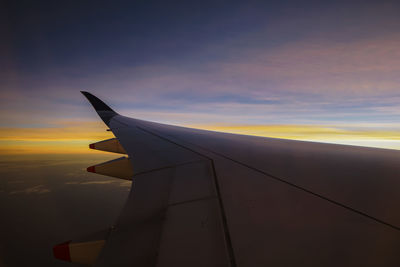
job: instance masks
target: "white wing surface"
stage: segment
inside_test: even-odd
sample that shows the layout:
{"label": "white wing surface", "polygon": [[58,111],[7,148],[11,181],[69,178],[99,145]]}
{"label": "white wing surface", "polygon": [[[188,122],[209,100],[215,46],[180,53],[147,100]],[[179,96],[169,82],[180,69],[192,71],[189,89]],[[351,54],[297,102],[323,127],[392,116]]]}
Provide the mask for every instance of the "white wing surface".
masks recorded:
{"label": "white wing surface", "polygon": [[400,266],[400,178],[400,151],[285,140],[214,132],[160,124],[121,116],[96,97],[87,92],[83,92],[126,152],[133,172],[131,191],[123,211],[112,230],[106,236],[104,245],[96,260],[96,266],[363,266]]}

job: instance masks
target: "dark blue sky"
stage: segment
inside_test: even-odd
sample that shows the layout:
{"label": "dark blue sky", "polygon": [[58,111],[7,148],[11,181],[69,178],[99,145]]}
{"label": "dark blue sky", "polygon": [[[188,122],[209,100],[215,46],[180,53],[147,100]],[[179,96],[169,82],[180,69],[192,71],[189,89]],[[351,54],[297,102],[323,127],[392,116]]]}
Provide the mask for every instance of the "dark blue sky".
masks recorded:
{"label": "dark blue sky", "polygon": [[[279,46],[312,35],[339,41],[385,34],[395,29],[399,22],[397,18],[399,5],[383,1],[345,1],[341,2],[312,1],[120,1],[9,1],[3,10],[6,28],[5,39],[7,61],[21,71],[33,72],[53,69],[76,68],[83,71],[100,71],[115,66],[137,66],[154,63],[174,64],[186,67],[221,58],[235,56],[228,53],[233,48],[240,50],[240,46],[270,47]],[[229,45],[227,52],[224,48],[225,44]]]}
{"label": "dark blue sky", "polygon": [[210,43],[223,42],[251,29],[255,30],[271,18],[274,14],[275,4],[265,8],[266,12],[261,14],[255,6],[214,1],[209,2],[181,1],[182,2],[164,1],[155,2],[149,1],[103,2],[97,1],[81,3],[81,1],[66,1],[62,3],[53,1],[31,2],[16,1],[8,5],[7,23],[10,31],[8,35],[11,49],[11,60],[17,61],[17,67],[23,70],[30,71],[55,67],[78,67],[77,64],[84,64],[80,67],[94,67],[104,63],[106,68],[114,65],[139,66],[143,64],[173,60],[178,62],[188,58],[196,59],[196,55],[206,48]]}

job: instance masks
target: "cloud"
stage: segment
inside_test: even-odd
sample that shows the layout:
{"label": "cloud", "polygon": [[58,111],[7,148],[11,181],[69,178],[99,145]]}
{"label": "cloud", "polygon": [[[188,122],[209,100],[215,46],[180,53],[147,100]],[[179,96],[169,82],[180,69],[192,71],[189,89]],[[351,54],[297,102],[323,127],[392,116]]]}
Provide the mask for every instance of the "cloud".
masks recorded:
{"label": "cloud", "polygon": [[121,181],[119,185],[119,186],[124,187],[129,187],[130,188],[132,184],[132,182],[130,181]]}
{"label": "cloud", "polygon": [[132,182],[130,181],[126,181],[124,180],[122,181],[118,179],[115,179],[111,180],[107,180],[89,181],[80,181],[82,182],[73,181],[64,183],[67,185],[104,185],[111,184],[123,187],[129,187],[130,189]]}
{"label": "cloud", "polygon": [[12,191],[9,193],[10,195],[19,194],[42,194],[51,192],[51,190],[44,185],[38,185],[36,186],[35,186],[21,190]]}
{"label": "cloud", "polygon": [[80,182],[76,182],[75,181],[71,182],[67,182],[64,184],[69,185],[75,185],[80,184]]}
{"label": "cloud", "polygon": [[111,180],[106,180],[108,181],[93,181],[81,182],[80,185],[84,185],[99,184],[111,184],[115,182]]}
{"label": "cloud", "polygon": [[[168,68],[154,68],[161,70],[151,75],[142,75],[141,70],[133,69],[118,70],[118,75],[125,83],[120,86],[120,90],[127,93],[129,100],[141,99],[142,93],[147,100],[149,94],[156,96],[161,94],[165,95],[180,93],[183,97],[187,95],[202,96],[207,95],[211,98],[219,95],[234,94],[265,97],[274,96],[285,97],[287,93],[319,94],[332,97],[345,95],[362,96],[366,93],[370,95],[381,95],[385,93],[395,93],[400,83],[398,75],[400,68],[400,54],[397,49],[400,44],[400,40],[395,34],[372,39],[364,39],[345,42],[334,42],[313,38],[297,40],[275,48],[251,45],[240,49],[235,48],[231,53],[235,56],[215,60],[211,59],[200,66],[188,69],[172,67]],[[126,96],[121,95],[118,101],[123,101]]]}
{"label": "cloud", "polygon": [[[61,73],[52,76],[48,79],[49,87],[44,89],[38,85],[34,94],[25,95],[6,88],[2,102],[3,123],[19,127],[1,127],[0,132],[3,139],[9,138],[13,140],[89,139],[104,138],[104,126],[76,88],[94,88],[94,93],[101,97],[122,113],[151,120],[173,122],[178,124],[235,121],[239,123],[253,122],[266,123],[268,118],[280,120],[308,118],[313,121],[316,115],[329,117],[351,115],[361,112],[382,115],[400,105],[400,96],[398,90],[400,86],[400,57],[399,53],[400,39],[392,34],[373,38],[331,42],[320,38],[310,37],[292,41],[275,47],[252,44],[241,46],[227,46],[224,56],[216,58],[209,58],[194,66],[158,63],[132,67],[114,67],[107,73],[88,73],[74,78],[70,87],[65,87],[65,78]],[[80,125],[66,124],[66,119],[78,121]],[[114,93],[110,96],[111,89]]]}

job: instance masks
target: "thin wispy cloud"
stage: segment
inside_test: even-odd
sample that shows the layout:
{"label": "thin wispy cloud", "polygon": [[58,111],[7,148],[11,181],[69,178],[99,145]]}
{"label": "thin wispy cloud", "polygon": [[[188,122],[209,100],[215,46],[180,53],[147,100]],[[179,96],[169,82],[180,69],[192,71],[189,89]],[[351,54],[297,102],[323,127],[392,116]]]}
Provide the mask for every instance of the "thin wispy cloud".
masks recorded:
{"label": "thin wispy cloud", "polygon": [[9,195],[22,194],[43,194],[51,192],[51,191],[47,186],[43,185],[39,185],[31,187],[21,190],[17,190],[9,192]]}
{"label": "thin wispy cloud", "polygon": [[111,185],[109,184],[114,185],[122,187],[129,187],[130,189],[132,182],[130,181],[123,181],[116,179],[112,179],[114,180],[106,180],[88,181],[74,181],[66,182],[65,185]]}

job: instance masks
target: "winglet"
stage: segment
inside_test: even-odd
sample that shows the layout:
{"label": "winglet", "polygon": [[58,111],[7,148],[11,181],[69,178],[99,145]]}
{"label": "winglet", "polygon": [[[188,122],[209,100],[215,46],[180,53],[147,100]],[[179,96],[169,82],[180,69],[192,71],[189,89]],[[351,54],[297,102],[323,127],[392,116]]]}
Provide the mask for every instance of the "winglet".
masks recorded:
{"label": "winglet", "polygon": [[81,91],[81,92],[88,100],[92,105],[98,114],[104,122],[108,125],[108,124],[112,117],[113,117],[118,114],[106,104],[101,100],[95,96],[90,93],[85,91]]}

